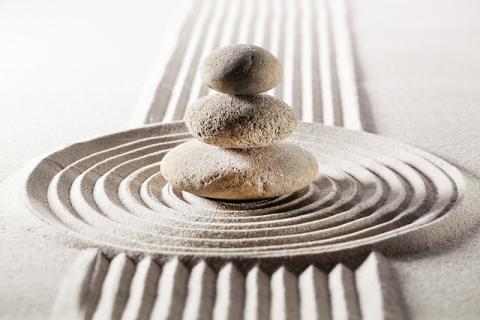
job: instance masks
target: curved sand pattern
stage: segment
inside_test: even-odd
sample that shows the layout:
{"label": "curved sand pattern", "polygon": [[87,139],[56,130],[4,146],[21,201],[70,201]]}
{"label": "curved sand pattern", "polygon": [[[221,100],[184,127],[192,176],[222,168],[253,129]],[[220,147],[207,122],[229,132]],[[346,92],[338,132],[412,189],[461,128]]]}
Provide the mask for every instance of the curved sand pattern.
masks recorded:
{"label": "curved sand pattern", "polygon": [[[319,163],[320,175],[314,183],[300,191],[274,199],[247,203],[214,201],[172,189],[161,175],[159,163],[169,149],[191,138],[182,122],[144,127],[72,145],[49,156],[39,162],[29,176],[26,187],[28,200],[36,215],[49,224],[68,233],[76,239],[72,244],[96,244],[120,250],[184,256],[245,257],[282,257],[296,255],[322,255],[350,251],[362,247],[387,248],[391,251],[415,250],[426,245],[430,246],[440,239],[462,229],[458,225],[470,223],[465,198],[470,198],[478,188],[476,181],[466,178],[455,168],[439,158],[417,149],[379,136],[319,125],[302,123],[289,141],[300,145],[313,153]],[[465,183],[472,184],[469,188],[463,188]]]}

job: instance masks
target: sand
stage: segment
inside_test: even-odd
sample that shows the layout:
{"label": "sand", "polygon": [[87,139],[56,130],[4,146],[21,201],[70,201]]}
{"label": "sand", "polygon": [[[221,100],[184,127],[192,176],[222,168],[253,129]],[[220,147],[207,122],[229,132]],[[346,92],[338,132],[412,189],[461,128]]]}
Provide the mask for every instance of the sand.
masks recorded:
{"label": "sand", "polygon": [[[475,14],[475,5],[468,1],[418,1],[414,6],[402,2],[369,0],[360,6],[354,4],[354,39],[359,56],[357,61],[362,70],[359,74],[363,124],[364,129],[387,135],[422,148],[449,161],[452,165],[475,176],[479,176],[477,112],[475,106],[478,102],[477,69],[478,44],[475,37],[479,28]],[[2,278],[0,315],[4,319],[29,318],[47,319],[50,314],[54,299],[64,274],[75,262],[77,254],[83,251],[74,248],[77,244],[57,236],[57,232],[35,218],[25,208],[17,192],[22,189],[21,181],[27,171],[22,171],[11,176],[0,184],[0,211],[2,244],[0,248],[2,259],[8,262],[0,264]],[[435,249],[421,250],[416,254],[387,258],[400,283],[400,290],[408,317],[415,319],[449,319],[453,318],[474,319],[480,313],[478,299],[480,295],[477,276],[480,257],[478,229],[457,236]],[[335,103],[325,104],[321,112],[311,107],[310,98],[318,99],[322,95],[292,94],[295,63],[286,63],[287,79],[278,94],[283,93],[287,103],[291,103],[304,120],[325,121],[330,124],[350,126],[352,118],[346,119],[340,113],[343,107]],[[37,145],[36,153],[48,153],[55,147],[32,140],[32,132],[23,129],[12,132],[22,141],[30,141],[32,145],[21,145],[26,152]],[[148,119],[157,120],[178,118],[183,114],[170,106],[161,105]],[[39,116],[34,122],[41,128],[36,135],[38,140],[51,141],[51,121],[38,122]],[[8,151],[8,164],[19,168],[24,158]],[[73,136],[67,140],[71,126],[66,126],[64,143],[73,143],[85,137]],[[302,76],[319,85],[315,72],[311,78],[305,72],[312,64],[300,68]],[[37,105],[42,114],[49,114],[49,102]],[[112,106],[100,103],[95,107],[108,112]],[[174,101],[185,95],[179,90],[171,95]],[[217,11],[211,23],[220,22],[221,11]],[[26,96],[24,87],[16,85],[19,95]],[[79,116],[74,123],[93,123]],[[233,25],[233,16],[227,15],[230,24],[222,30],[231,30],[228,26]],[[119,116],[116,131],[124,130]],[[112,88],[105,87],[99,95],[104,96]],[[66,125],[69,121],[63,121],[59,112],[57,121]],[[209,11],[201,11],[198,15],[200,20]],[[294,52],[283,52],[283,57],[291,57]],[[274,24],[280,26],[280,19],[270,19]],[[278,276],[274,279],[293,279],[288,276]],[[214,37],[208,37],[207,43],[215,43]],[[238,36],[247,40],[247,31]],[[287,17],[293,17],[295,10],[290,10]],[[183,80],[188,67],[179,75]],[[392,28],[379,28],[387,23]],[[62,98],[59,103],[63,107],[66,103]],[[310,81],[303,81],[303,89]],[[199,87],[193,82],[194,92]],[[11,121],[17,126],[22,121]],[[291,43],[293,39],[287,38],[286,42]],[[431,15],[433,7],[437,14]],[[96,125],[103,126],[103,120]]]}

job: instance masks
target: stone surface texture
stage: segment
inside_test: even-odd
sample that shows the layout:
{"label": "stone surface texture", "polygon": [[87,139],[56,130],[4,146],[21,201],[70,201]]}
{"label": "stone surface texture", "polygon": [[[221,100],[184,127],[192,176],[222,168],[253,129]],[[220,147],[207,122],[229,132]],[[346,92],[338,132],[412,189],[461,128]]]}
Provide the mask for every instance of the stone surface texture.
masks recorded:
{"label": "stone surface texture", "polygon": [[207,86],[228,94],[216,94],[199,98],[187,109],[184,119],[188,128],[195,138],[201,140],[182,144],[169,151],[162,161],[162,175],[174,188],[201,196],[217,199],[230,200],[252,200],[279,197],[299,190],[305,187],[316,178],[318,171],[316,160],[309,152],[298,146],[276,142],[287,137],[296,129],[296,119],[293,110],[285,103],[275,97],[258,93],[271,89],[279,82],[282,69],[277,59],[268,51],[260,47],[248,45],[234,45],[215,50],[202,61],[202,76]]}
{"label": "stone surface texture", "polygon": [[315,158],[306,150],[296,145],[289,143],[278,143],[268,147],[244,149],[227,149],[209,145],[196,140],[184,143],[170,151],[161,161],[161,174],[176,188],[202,196],[220,199],[246,200],[272,198],[293,192],[305,187],[316,178],[318,171],[318,166]]}
{"label": "stone surface texture", "polygon": [[233,45],[218,49],[207,56],[204,60],[201,67],[201,74],[204,81],[213,89],[220,92],[237,95],[250,95],[265,92],[274,87],[282,80],[282,70],[281,65],[277,59],[268,51],[260,47],[252,45]]}
{"label": "stone surface texture", "polygon": [[215,94],[200,98],[187,109],[184,120],[194,137],[206,143],[227,148],[244,148],[268,146],[285,138],[293,132],[296,126],[296,120],[293,111],[287,104],[272,96],[265,95],[239,96],[220,94]]}

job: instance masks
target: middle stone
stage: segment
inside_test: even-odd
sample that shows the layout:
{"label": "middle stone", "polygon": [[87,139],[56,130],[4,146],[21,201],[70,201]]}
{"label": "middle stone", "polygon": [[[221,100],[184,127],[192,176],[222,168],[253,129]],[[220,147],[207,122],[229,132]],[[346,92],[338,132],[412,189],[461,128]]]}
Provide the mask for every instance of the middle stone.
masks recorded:
{"label": "middle stone", "polygon": [[187,109],[184,120],[191,133],[198,139],[206,143],[226,148],[241,148],[262,147],[271,145],[275,142],[287,137],[295,130],[296,124],[295,116],[292,110],[287,104],[276,98],[268,95],[237,96],[224,94],[215,94],[200,98]]}

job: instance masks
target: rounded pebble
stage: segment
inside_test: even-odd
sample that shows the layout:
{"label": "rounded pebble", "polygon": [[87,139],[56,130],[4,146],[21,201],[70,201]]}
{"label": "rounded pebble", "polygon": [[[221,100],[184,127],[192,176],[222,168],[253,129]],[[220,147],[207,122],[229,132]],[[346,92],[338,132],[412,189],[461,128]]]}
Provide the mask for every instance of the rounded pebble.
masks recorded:
{"label": "rounded pebble", "polygon": [[316,177],[318,173],[317,161],[311,153],[296,145],[284,142],[262,148],[240,149],[226,149],[206,144],[196,140],[192,140],[176,147],[166,154],[161,163],[161,172],[163,176],[174,188],[205,197],[228,200],[248,200],[272,198],[299,190],[310,184]]}
{"label": "rounded pebble", "polygon": [[250,95],[265,92],[276,86],[282,80],[282,67],[279,61],[268,51],[260,47],[251,45],[240,44],[224,47],[216,50],[209,55],[203,60],[200,71],[204,82],[211,88],[220,92],[237,95]]}
{"label": "rounded pebble", "polygon": [[268,95],[244,96],[235,96],[223,94],[216,94],[203,97],[197,100],[187,109],[184,120],[191,133],[198,139],[206,143],[227,148],[244,148],[268,146],[290,135],[296,129],[296,120],[292,109],[287,104],[276,98]]}

